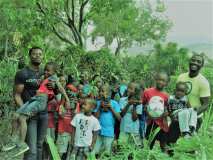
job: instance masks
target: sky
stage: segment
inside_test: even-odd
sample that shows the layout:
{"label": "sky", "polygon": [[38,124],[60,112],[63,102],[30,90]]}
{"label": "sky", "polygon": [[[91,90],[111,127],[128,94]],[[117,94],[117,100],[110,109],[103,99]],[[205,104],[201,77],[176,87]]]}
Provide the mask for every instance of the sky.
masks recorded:
{"label": "sky", "polygon": [[165,13],[168,18],[173,22],[173,26],[169,32],[168,35],[168,40],[176,41],[182,43],[188,44],[203,43],[208,43],[213,44],[213,0],[164,0],[165,5],[167,9]]}

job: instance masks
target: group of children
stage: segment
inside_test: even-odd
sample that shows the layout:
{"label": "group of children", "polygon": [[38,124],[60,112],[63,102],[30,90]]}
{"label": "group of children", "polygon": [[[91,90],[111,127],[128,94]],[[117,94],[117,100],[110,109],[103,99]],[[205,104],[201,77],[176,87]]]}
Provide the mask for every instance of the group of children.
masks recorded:
{"label": "group of children", "polygon": [[[149,139],[150,135],[156,128],[160,127],[160,130],[152,140],[150,144],[150,149],[152,149],[157,139],[160,143],[160,148],[167,153],[167,145],[173,142],[170,138],[170,133],[172,133],[169,128],[168,117],[173,121],[178,122],[181,134],[186,137],[191,135],[195,132],[197,116],[196,111],[192,109],[187,99],[187,85],[182,82],[177,82],[174,94],[170,96],[163,91],[169,81],[169,76],[164,72],[157,73],[155,79],[156,82],[154,87],[143,90],[142,85],[136,82],[131,82],[121,89],[116,83],[114,87],[98,79],[94,84],[96,84],[97,95],[92,94],[90,91],[91,86],[85,78],[80,84],[75,81],[68,83],[67,76],[63,75],[56,76],[56,68],[55,64],[51,62],[46,64],[44,78],[36,96],[17,110],[16,117],[21,123],[21,136],[20,140],[23,141],[26,135],[26,119],[35,114],[42,111],[47,110],[48,114],[48,129],[47,134],[53,138],[56,144],[59,154],[63,160],[68,156],[72,159],[86,159],[91,153],[97,157],[104,153],[111,155],[112,151],[113,142],[120,144],[131,144],[137,147],[143,147],[143,138]],[[162,104],[164,108],[163,113],[158,117],[152,117],[149,107],[153,103]],[[54,89],[47,88],[47,84],[51,82]]]}

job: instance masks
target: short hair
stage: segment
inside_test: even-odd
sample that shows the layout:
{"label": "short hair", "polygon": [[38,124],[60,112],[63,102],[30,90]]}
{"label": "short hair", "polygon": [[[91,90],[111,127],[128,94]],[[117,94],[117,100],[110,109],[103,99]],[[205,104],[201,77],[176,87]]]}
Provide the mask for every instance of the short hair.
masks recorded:
{"label": "short hair", "polygon": [[185,86],[185,87],[187,91],[188,86],[187,86],[186,82],[177,82],[176,84],[176,88],[181,85]]}
{"label": "short hair", "polygon": [[155,78],[157,78],[157,76],[162,75],[160,74],[166,75],[168,79],[167,82],[171,81],[170,80],[170,77],[168,73],[169,72],[163,71],[165,70],[161,70],[159,71],[155,74]]}
{"label": "short hair", "polygon": [[200,57],[202,60],[202,66],[203,66],[205,61],[204,57],[204,53],[198,54],[200,53],[193,52],[193,54],[191,58],[191,59],[195,57]]}
{"label": "short hair", "polygon": [[43,49],[37,46],[35,46],[29,49],[29,57],[33,51],[34,50],[38,49],[41,50]]}
{"label": "short hair", "polygon": [[91,105],[95,107],[97,103],[96,102],[94,99],[90,98],[85,98],[85,102],[87,102]]}
{"label": "short hair", "polygon": [[45,66],[45,67],[49,65],[52,66],[54,71],[56,72],[58,68],[58,67],[57,63],[50,61],[51,62],[47,62]]}

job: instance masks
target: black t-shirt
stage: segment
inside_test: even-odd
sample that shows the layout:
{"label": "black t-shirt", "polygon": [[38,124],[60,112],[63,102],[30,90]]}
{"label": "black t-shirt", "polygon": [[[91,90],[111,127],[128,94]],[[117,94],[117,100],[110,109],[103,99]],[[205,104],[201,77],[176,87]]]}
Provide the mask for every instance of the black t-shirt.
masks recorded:
{"label": "black t-shirt", "polygon": [[35,71],[29,68],[30,67],[26,67],[16,73],[15,80],[15,85],[22,84],[24,85],[24,89],[22,94],[21,96],[24,103],[31,99],[31,97],[35,96],[36,92],[38,89],[41,81],[42,71],[43,70],[37,71]]}

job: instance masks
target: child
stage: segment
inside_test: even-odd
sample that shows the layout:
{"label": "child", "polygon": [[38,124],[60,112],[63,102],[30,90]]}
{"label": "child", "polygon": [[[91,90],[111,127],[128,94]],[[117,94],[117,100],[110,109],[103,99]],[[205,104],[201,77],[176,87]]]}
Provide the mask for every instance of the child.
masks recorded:
{"label": "child", "polygon": [[[56,64],[52,62],[50,62],[46,64],[44,72],[44,78],[45,78],[41,84],[37,92],[36,96],[32,97],[30,101],[26,102],[23,106],[19,108],[15,114],[15,121],[12,123],[18,123],[18,125],[14,124],[17,128],[13,128],[13,134],[15,134],[14,130],[15,131],[20,131],[20,136],[18,139],[14,138],[15,142],[8,145],[4,146],[2,150],[7,151],[12,149],[16,147],[23,147],[22,153],[18,153],[21,154],[29,149],[29,147],[24,143],[27,131],[27,124],[26,120],[30,117],[38,113],[47,109],[47,105],[48,101],[54,98],[54,94],[53,90],[47,88],[47,84],[50,82],[54,82],[59,89],[60,91],[66,98],[69,101],[65,91],[61,86],[57,79],[56,72]],[[20,141],[20,142],[17,141],[21,140]],[[18,145],[21,144],[23,145]]]}
{"label": "child", "polygon": [[187,92],[187,87],[186,83],[182,82],[178,82],[176,85],[175,95],[171,95],[169,98],[168,102],[169,106],[169,111],[173,122],[174,121],[178,121],[179,126],[181,134],[186,138],[193,134],[195,132],[197,123],[197,112],[191,108],[190,109],[190,105],[186,96]]}
{"label": "child", "polygon": [[94,149],[94,153],[96,154],[100,154],[102,150],[107,151],[105,152],[111,154],[112,149],[112,145],[114,138],[114,131],[115,119],[121,120],[120,119],[120,108],[119,104],[115,101],[110,99],[110,88],[108,84],[106,84],[102,86],[100,93],[102,99],[97,101],[97,106],[95,110],[94,111],[97,118],[99,118],[100,123],[101,127],[101,130],[98,136],[96,144]]}
{"label": "child", "polygon": [[57,144],[58,150],[61,157],[63,159],[64,156],[65,158],[65,153],[66,153],[68,149],[68,145],[71,139],[72,129],[71,124],[70,126],[71,121],[75,114],[80,112],[80,108],[77,97],[77,88],[69,84],[66,86],[66,90],[70,100],[71,103],[68,107],[65,103],[64,97],[63,99],[62,97],[58,111],[59,112],[58,127],[58,136],[56,144]]}
{"label": "child", "polygon": [[140,146],[142,145],[142,141],[140,137],[140,131],[139,133],[140,124],[139,119],[142,114],[143,106],[142,108],[140,97],[141,89],[139,85],[135,83],[131,83],[128,85],[127,92],[128,97],[124,97],[120,99],[121,113],[121,117],[122,117],[121,121],[120,130],[120,138],[119,136],[120,141],[125,143],[126,144],[132,144],[135,146]]}
{"label": "child", "polygon": [[[156,86],[152,88],[146,89],[143,94],[142,102],[145,107],[146,108],[144,108],[148,117],[147,118],[147,124],[146,137],[147,139],[150,138],[150,133],[151,135],[152,131],[159,127],[160,127],[160,131],[157,134],[152,141],[150,145],[150,149],[152,149],[156,140],[159,140],[160,142],[160,146],[162,150],[162,151],[166,151],[167,134],[168,130],[168,125],[166,119],[167,114],[168,116],[167,107],[168,95],[164,92],[163,91],[164,89],[167,85],[169,81],[169,76],[164,72],[158,72],[156,75],[155,79],[156,83]],[[148,105],[154,103],[162,104],[164,107],[164,112],[161,116],[157,118],[151,117],[148,111],[147,110]],[[157,99],[157,103],[156,101]]]}
{"label": "child", "polygon": [[101,128],[101,127],[98,121],[92,114],[93,109],[94,109],[96,104],[94,100],[92,99],[88,99],[87,97],[84,102],[82,107],[84,112],[76,114],[74,118],[71,123],[72,127],[73,125],[73,130],[72,134],[71,143],[73,147],[71,159],[76,160],[76,159],[80,160],[84,160],[87,159],[90,153],[93,149],[96,142],[96,140],[98,132]]}

